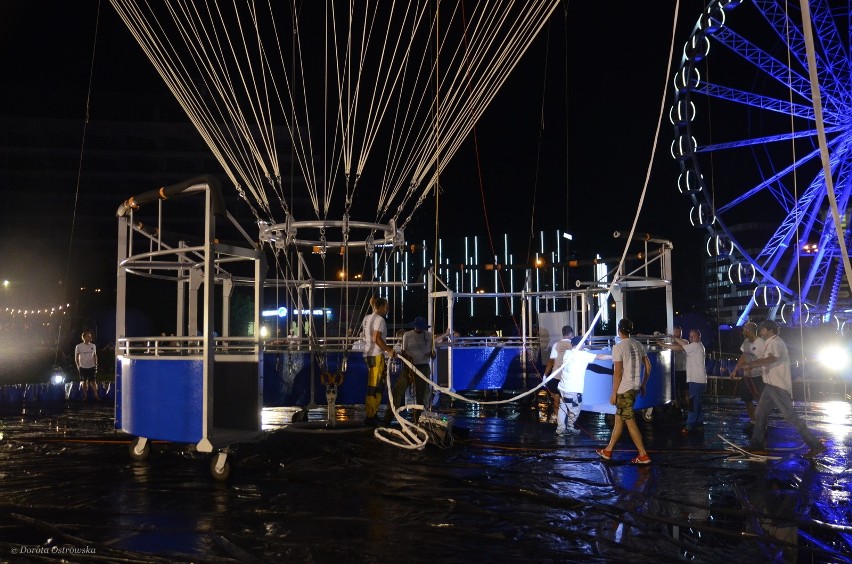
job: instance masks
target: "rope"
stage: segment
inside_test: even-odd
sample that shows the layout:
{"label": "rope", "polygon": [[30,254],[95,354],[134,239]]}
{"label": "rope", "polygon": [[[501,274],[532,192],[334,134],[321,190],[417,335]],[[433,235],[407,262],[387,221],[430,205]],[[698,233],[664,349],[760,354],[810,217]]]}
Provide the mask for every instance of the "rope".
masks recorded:
{"label": "rope", "polygon": [[[99,26],[99,21],[101,5],[99,0],[96,15],[91,61],[90,64],[90,73],[88,83],[81,143],[78,164],[78,170],[75,185],[75,192],[70,233],[69,237],[64,280],[65,284],[66,303],[68,303],[68,295],[70,284],[68,284],[68,279],[70,274],[71,256],[73,245],[79,199],[83,160],[86,142],[86,136],[90,117],[89,112],[92,93],[92,84]],[[61,340],[61,324],[57,335],[54,354],[54,364],[59,363],[59,351]]]}
{"label": "rope", "polygon": [[826,187],[826,192],[829,202],[839,247],[841,252],[847,283],[852,285],[852,267],[841,226],[841,222],[832,177],[822,107],[820,90],[815,55],[813,31],[811,25],[810,7],[807,0],[800,0],[800,7],[802,11],[803,28],[812,98],[822,166]]}
{"label": "rope", "polygon": [[[390,380],[390,366],[388,366],[386,380],[389,403],[388,409],[392,410],[395,419],[400,425],[402,429],[386,428],[376,428],[373,435],[378,439],[398,447],[413,450],[420,450],[428,443],[429,435],[426,429],[403,418],[401,413],[406,410],[428,410],[429,406],[425,406],[421,404],[410,404],[399,406],[393,405],[393,395]],[[538,392],[548,382],[561,374],[563,367],[557,368],[536,387],[514,396],[501,400],[483,401],[470,399],[454,392],[450,389],[439,385],[424,375],[406,358],[400,355],[396,357],[406,364],[410,371],[440,393],[464,402],[479,405],[497,405],[511,403]]]}
{"label": "rope", "polygon": [[[213,3],[184,2],[161,5],[131,0],[110,0],[115,9],[238,190],[255,201],[261,215],[274,224],[270,200],[278,199],[285,210],[293,209],[294,198],[308,197],[318,220],[333,214],[334,192],[342,173],[346,175],[347,207],[355,199],[362,176],[370,171],[369,189],[376,192],[378,217],[390,217],[403,230],[428,194],[439,186],[438,173],[446,166],[558,4],[558,0],[536,0],[526,3],[503,2],[503,6],[478,5],[469,21],[462,22],[458,5],[449,13],[431,13],[431,2],[363,5],[351,2],[343,13],[333,3],[328,6],[291,4],[293,65],[285,63],[281,29],[273,14],[273,2]],[[283,194],[276,124],[282,122],[290,138],[295,164],[305,185],[291,196]],[[306,41],[318,42],[316,14],[325,21],[322,70],[309,62],[320,50]],[[429,61],[429,37],[440,38]],[[460,30],[470,42],[453,44]],[[448,30],[438,34],[438,22]],[[314,90],[321,79],[321,96]]]}
{"label": "rope", "polygon": [[[624,249],[612,280],[603,299],[604,304],[608,301],[614,287],[620,279],[617,273],[621,270],[626,258],[642,209],[650,180],[651,169],[654,161],[659,139],[660,129],[663,119],[668,88],[668,80],[664,80],[664,86],[652,148],[644,182],[635,216],[625,243]],[[672,28],[672,33],[667,64],[667,69],[671,69],[674,48],[676,24],[679,12],[680,0],[675,5]],[[590,322],[587,331],[582,335],[581,340],[577,347],[583,346],[601,316],[603,308],[600,308]]]}
{"label": "rope", "polygon": [[[389,409],[393,410],[394,417],[402,428],[398,429],[383,427],[379,427],[374,430],[374,436],[379,440],[407,450],[422,450],[428,442],[429,434],[424,428],[405,419],[401,416],[401,412],[406,409],[425,409],[424,405],[414,405],[394,406],[390,375],[391,367],[388,362],[385,380],[389,401]],[[404,362],[420,377],[425,379],[421,373],[405,358],[401,356],[396,356]]]}

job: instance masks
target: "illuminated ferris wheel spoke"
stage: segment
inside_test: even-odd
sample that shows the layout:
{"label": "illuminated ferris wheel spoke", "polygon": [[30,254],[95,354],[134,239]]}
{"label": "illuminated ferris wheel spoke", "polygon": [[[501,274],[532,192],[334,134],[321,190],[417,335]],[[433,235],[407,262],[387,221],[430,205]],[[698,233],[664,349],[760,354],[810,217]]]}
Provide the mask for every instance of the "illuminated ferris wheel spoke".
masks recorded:
{"label": "illuminated ferris wheel spoke", "polygon": [[822,193],[824,182],[820,176],[814,181],[806,192],[799,200],[795,209],[791,210],[760,253],[756,257],[757,261],[765,265],[765,257],[775,255],[779,249],[785,249],[790,245],[797,233],[797,229],[804,226],[806,231],[799,236],[804,237],[810,236],[810,231],[822,207]]}
{"label": "illuminated ferris wheel spoke", "polygon": [[[847,88],[842,87],[849,78],[848,43],[848,37],[844,40],[838,26],[839,14],[835,15],[827,1],[810,2],[811,20],[815,33],[819,37],[822,49],[815,54],[819,71],[819,81],[823,89],[831,94],[824,101],[842,101],[841,105],[824,104],[824,112],[832,107],[836,109],[847,108],[851,100]],[[756,0],[757,4],[768,21],[776,31],[778,38],[783,41],[790,34],[790,52],[802,68],[807,68],[805,41],[800,25],[788,18],[781,5],[774,1]]]}
{"label": "illuminated ferris wheel spoke", "polygon": [[[852,243],[849,213],[852,130],[852,105],[849,6],[822,0],[810,1],[820,88],[824,124],[817,124],[808,73],[805,37],[798,5],[780,0],[715,0],[705,8],[684,47],[682,63],[674,77],[675,97],[670,116],[676,132],[671,153],[682,169],[677,188],[693,202],[690,222],[709,231],[708,254],[730,261],[729,278],[736,291],[732,299],[740,301],[739,325],[758,307],[765,316],[773,317],[785,308],[794,323],[843,322],[852,317],[852,296],[841,265],[841,247]],[[831,173],[845,237],[838,241],[817,146],[817,125],[825,126]]]}
{"label": "illuminated ferris wheel spoke", "polygon": [[787,115],[792,115],[806,119],[813,120],[815,114],[813,108],[800,104],[792,103],[788,100],[781,99],[774,97],[761,95],[711,83],[707,83],[695,89],[695,93],[757,108]]}
{"label": "illuminated ferris wheel spoke", "polygon": [[[814,266],[809,272],[803,286],[803,291],[810,291],[812,287],[822,290],[830,286],[830,293],[826,296],[828,300],[835,301],[841,278],[838,276],[832,277],[830,269],[831,262],[826,260],[816,260]],[[834,240],[836,236],[828,231],[834,226],[828,226],[823,232],[819,245],[814,251],[818,253],[820,259],[823,259],[827,249],[836,249],[837,246]],[[842,200],[838,198],[838,206],[842,206],[845,208],[848,204],[849,194],[847,190],[843,195]],[[849,245],[851,239],[847,236],[844,244]]]}
{"label": "illuminated ferris wheel spoke", "polygon": [[819,156],[819,150],[817,149],[791,165],[777,172],[756,185],[728,203],[723,205],[717,205],[717,213],[721,215],[746,201],[751,197],[760,192],[766,189],[772,191],[778,201],[784,205],[786,211],[792,211],[792,205],[785,204],[792,201],[792,195],[782,186],[783,191],[780,197],[777,188],[781,179],[793,172],[797,166],[810,161]]}
{"label": "illuminated ferris wheel spoke", "polygon": [[[728,28],[722,28],[714,37],[720,45],[727,47],[730,51],[751,65],[755,72],[758,72],[767,77],[771,77],[779,84],[793,91],[798,97],[807,98],[810,92],[810,86],[807,74],[791,71],[786,64]],[[806,69],[806,61],[801,59],[802,67]],[[758,93],[748,93],[753,96],[760,97]]]}
{"label": "illuminated ferris wheel spoke", "polygon": [[[696,148],[696,152],[700,153],[716,151],[726,149],[734,149],[746,147],[759,147],[769,143],[780,142],[787,142],[798,139],[805,138],[811,138],[816,139],[817,130],[809,130],[792,133],[785,133],[752,139],[745,139],[727,142],[707,144]],[[843,129],[840,127],[826,129],[826,133],[835,133]],[[818,149],[815,153],[818,154]]]}

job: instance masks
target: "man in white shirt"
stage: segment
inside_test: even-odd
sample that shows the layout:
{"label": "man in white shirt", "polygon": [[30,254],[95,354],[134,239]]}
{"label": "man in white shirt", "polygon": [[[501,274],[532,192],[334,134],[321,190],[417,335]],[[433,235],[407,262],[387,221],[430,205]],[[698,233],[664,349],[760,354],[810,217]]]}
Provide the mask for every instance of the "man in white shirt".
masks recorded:
{"label": "man in white shirt", "polygon": [[396,355],[393,347],[387,343],[387,327],[385,319],[389,306],[385,298],[375,296],[369,300],[373,312],[366,316],[362,322],[362,330],[364,342],[363,356],[367,367],[367,385],[365,401],[365,424],[372,427],[376,427],[380,424],[377,415],[384,388],[386,373],[385,353],[392,358]]}
{"label": "man in white shirt", "polygon": [[754,429],[755,415],[755,404],[759,400],[761,392],[764,386],[762,376],[763,369],[759,367],[748,370],[742,368],[744,364],[764,357],[765,341],[757,335],[758,329],[757,324],[753,322],[746,322],[742,328],[744,339],[740,349],[741,353],[731,377],[741,379],[739,384],[740,397],[744,401],[749,420],[745,428],[748,433]]}
{"label": "man in white shirt", "polygon": [[778,335],[778,326],[775,321],[767,320],[760,324],[759,335],[765,340],[765,350],[763,358],[744,363],[742,368],[749,369],[759,367],[763,368],[763,380],[765,385],[757,407],[755,425],[748,450],[754,452],[762,452],[765,448],[765,440],[768,418],[773,409],[777,407],[783,418],[795,427],[810,449],[804,456],[808,458],[814,458],[826,450],[825,445],[811,433],[806,424],[796,413],[792,401],[792,379],[789,355],[786,345]]}
{"label": "man in white shirt", "polygon": [[632,463],[645,465],[652,463],[643,444],[642,436],[635,419],[633,406],[637,393],[644,396],[648,379],[651,371],[651,365],[646,352],[640,343],[630,337],[633,331],[633,323],[627,319],[622,319],[618,325],[618,334],[621,340],[613,346],[612,355],[614,367],[613,384],[610,403],[616,406],[616,413],[614,425],[608,445],[602,449],[597,449],[596,453],[605,460],[611,460],[613,450],[625,427],[638,450],[638,456],[631,460]]}
{"label": "man in white shirt", "polygon": [[91,388],[93,396],[96,401],[100,401],[98,394],[96,374],[97,374],[97,350],[96,346],[92,341],[92,332],[86,331],[81,334],[82,342],[76,345],[74,357],[75,361],[81,381],[82,401],[86,401],[88,389]]}
{"label": "man in white shirt", "polygon": [[660,346],[677,351],[683,351],[686,355],[686,377],[689,393],[690,406],[686,425],[680,432],[685,435],[691,432],[702,430],[704,425],[702,399],[706,387],[707,379],[705,361],[706,353],[705,348],[701,341],[701,332],[697,329],[691,329],[689,335],[689,341],[673,336],[673,343],[660,342]]}
{"label": "man in white shirt", "polygon": [[[413,328],[402,335],[402,353],[426,379],[431,377],[431,362],[436,355],[432,333],[427,330],[431,327],[425,317],[417,316],[411,324]],[[406,364],[393,386],[391,397],[393,410],[397,409],[405,403],[406,390],[413,384],[415,390],[415,403],[427,407],[431,406],[431,388],[429,384],[415,373]],[[389,409],[385,412],[384,423],[389,424],[395,414]],[[412,414],[412,419],[416,424],[419,420],[420,410],[414,410]]]}
{"label": "man in white shirt", "polygon": [[566,434],[575,435],[580,434],[580,430],[576,428],[576,422],[581,412],[582,400],[587,369],[599,373],[613,375],[613,370],[591,364],[594,360],[612,359],[612,354],[598,354],[583,350],[582,337],[576,335],[570,341],[572,347],[564,352],[562,363],[562,375],[558,385],[558,389],[561,395],[556,433],[560,435]]}
{"label": "man in white shirt", "polygon": [[[565,352],[572,348],[572,338],[574,338],[574,330],[570,325],[566,325],[561,328],[562,338],[552,346],[549,359],[543,373],[545,378],[554,373],[554,377],[546,381],[545,385],[552,399],[552,412],[547,423],[557,423],[557,434],[561,434],[559,421],[564,421],[564,418],[559,420],[560,414],[560,406],[561,398],[559,388],[559,384],[563,377],[563,372],[561,369]],[[563,424],[561,428],[563,432],[565,428]]]}

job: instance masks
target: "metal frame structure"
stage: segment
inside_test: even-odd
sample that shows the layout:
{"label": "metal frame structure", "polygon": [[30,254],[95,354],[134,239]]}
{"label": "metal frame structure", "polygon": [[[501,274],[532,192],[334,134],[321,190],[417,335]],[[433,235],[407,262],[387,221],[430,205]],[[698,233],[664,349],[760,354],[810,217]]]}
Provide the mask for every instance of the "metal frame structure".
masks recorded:
{"label": "metal frame structure", "polygon": [[[531,329],[534,325],[534,315],[539,309],[532,304],[539,300],[556,300],[565,299],[570,305],[566,314],[579,334],[589,333],[593,337],[594,302],[596,297],[606,293],[610,285],[607,279],[577,284],[584,287],[574,290],[529,292],[528,285],[522,292],[488,293],[466,293],[454,292],[442,281],[443,290],[430,292],[429,323],[433,324],[431,304],[433,299],[446,299],[449,339],[447,348],[447,387],[454,389],[454,371],[458,369],[453,357],[453,348],[487,347],[518,348],[521,359],[521,367],[525,370],[531,361],[532,348],[548,347],[550,343],[540,343],[531,336]],[[628,309],[627,297],[631,292],[647,290],[664,290],[667,333],[672,333],[674,324],[673,310],[671,253],[674,245],[668,240],[641,233],[633,235],[632,242],[642,242],[643,250],[632,255],[641,263],[629,271],[622,262],[612,274],[615,280],[610,290],[615,303],[616,319],[624,318]],[[453,337],[453,316],[454,302],[461,298],[482,299],[495,298],[519,298],[521,303],[521,335],[517,337],[502,337],[489,340]],[[614,238],[627,238],[620,232],[614,232]],[[613,337],[603,337],[603,341],[611,341]],[[526,382],[526,373],[522,378]]]}
{"label": "metal frame structure", "polygon": [[[220,452],[212,459],[211,472],[216,479],[224,479],[229,472],[227,445],[257,436],[260,431],[262,355],[258,332],[266,263],[264,255],[249,239],[249,247],[240,247],[219,242],[216,233],[216,217],[225,217],[242,233],[234,219],[224,210],[220,187],[214,178],[202,177],[139,195],[124,202],[118,209],[118,242],[116,316],[116,428],[137,436],[131,447],[131,456],[138,460],[147,456],[149,439],[194,443],[199,452]],[[139,298],[139,290],[128,285],[129,277],[172,282],[176,290],[176,336],[131,335],[127,310],[134,297]],[[185,240],[170,242],[162,237],[163,216],[167,199],[198,196],[204,197],[204,222],[199,244],[191,245]],[[231,336],[230,302],[235,285],[251,287],[254,301],[253,336]],[[134,215],[139,207],[158,201],[157,225],[151,229],[136,221]],[[215,332],[217,287],[221,293],[221,336]],[[238,276],[230,271],[242,268],[244,276]],[[148,248],[139,253],[140,245]]]}

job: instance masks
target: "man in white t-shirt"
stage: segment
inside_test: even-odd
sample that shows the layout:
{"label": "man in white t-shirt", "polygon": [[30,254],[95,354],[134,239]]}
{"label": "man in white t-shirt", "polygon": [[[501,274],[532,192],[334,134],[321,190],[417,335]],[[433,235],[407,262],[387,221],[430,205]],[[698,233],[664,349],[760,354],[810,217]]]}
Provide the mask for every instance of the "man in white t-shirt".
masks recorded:
{"label": "man in white t-shirt", "polygon": [[746,322],[742,328],[744,340],[740,348],[741,354],[730,377],[740,379],[739,385],[740,397],[744,401],[749,420],[745,428],[748,433],[754,429],[755,415],[755,404],[759,400],[761,392],[764,386],[762,376],[763,369],[759,367],[748,370],[742,368],[744,364],[764,357],[765,341],[757,335],[758,329],[757,324],[753,322]]}
{"label": "man in white t-shirt", "polygon": [[792,379],[789,355],[786,345],[778,335],[778,326],[775,321],[767,320],[760,324],[759,334],[765,341],[764,358],[744,363],[742,367],[746,370],[758,367],[763,368],[763,380],[765,385],[756,410],[756,420],[748,450],[754,452],[762,452],[765,448],[765,440],[768,418],[774,408],[778,408],[783,418],[794,426],[810,449],[804,456],[808,458],[814,458],[826,450],[825,445],[811,433],[806,424],[796,413],[792,401]]}
{"label": "man in white t-shirt", "polygon": [[92,332],[86,331],[81,334],[82,342],[76,345],[74,357],[81,381],[82,402],[87,399],[88,388],[91,388],[93,396],[96,401],[101,401],[98,395],[97,382],[97,367],[98,363],[96,346],[92,341]]}
{"label": "man in white t-shirt", "polygon": [[583,350],[582,336],[575,336],[570,340],[572,347],[564,352],[562,363],[562,374],[558,387],[561,397],[556,433],[560,435],[566,434],[575,435],[580,434],[580,430],[576,428],[576,422],[581,412],[582,400],[586,371],[591,370],[595,372],[613,375],[613,370],[591,364],[594,360],[612,359],[612,354],[598,354]]}
{"label": "man in white t-shirt", "polygon": [[626,425],[630,436],[638,450],[638,456],[630,461],[635,464],[650,464],[651,460],[644,446],[641,433],[635,420],[633,406],[637,393],[644,396],[651,369],[650,361],[642,345],[630,337],[633,332],[633,323],[627,319],[622,319],[618,325],[618,334],[621,340],[613,346],[612,357],[614,366],[613,383],[610,403],[616,406],[616,413],[614,425],[608,445],[602,449],[597,449],[596,453],[605,460],[611,460],[613,450]]}
{"label": "man in white t-shirt", "polygon": [[[436,356],[436,352],[432,333],[427,330],[431,327],[425,317],[417,316],[412,323],[412,329],[403,333],[401,355],[405,356],[426,379],[431,378],[431,362]],[[391,397],[392,402],[384,416],[384,424],[388,426],[395,416],[393,411],[405,404],[406,391],[413,385],[415,389],[415,403],[428,408],[431,404],[431,387],[426,381],[411,370],[409,366],[405,365],[393,386]],[[413,410],[411,419],[417,424],[420,414],[420,410]]]}
{"label": "man in white t-shirt", "polygon": [[[562,338],[552,346],[549,359],[543,374],[545,378],[553,374],[553,378],[546,380],[545,385],[552,399],[552,412],[547,423],[557,423],[557,434],[561,434],[558,420],[560,411],[560,394],[558,386],[563,376],[563,372],[561,369],[565,352],[572,348],[571,340],[574,336],[574,330],[570,325],[566,325],[561,328]],[[564,424],[561,429],[564,431]]]}
{"label": "man in white t-shirt", "polygon": [[375,296],[369,300],[373,312],[366,316],[362,322],[362,330],[364,342],[363,356],[367,367],[367,384],[365,402],[365,424],[372,427],[376,427],[380,424],[377,415],[385,384],[386,373],[385,353],[393,358],[396,354],[392,346],[387,343],[387,327],[385,319],[389,306],[385,298]]}
{"label": "man in white t-shirt", "polygon": [[677,351],[683,351],[686,355],[686,377],[689,393],[689,410],[686,425],[681,431],[685,436],[691,432],[702,430],[704,425],[703,414],[702,397],[706,388],[707,378],[705,361],[706,355],[705,347],[701,342],[701,333],[697,328],[689,331],[689,341],[673,336],[673,343],[660,342],[661,346]]}

